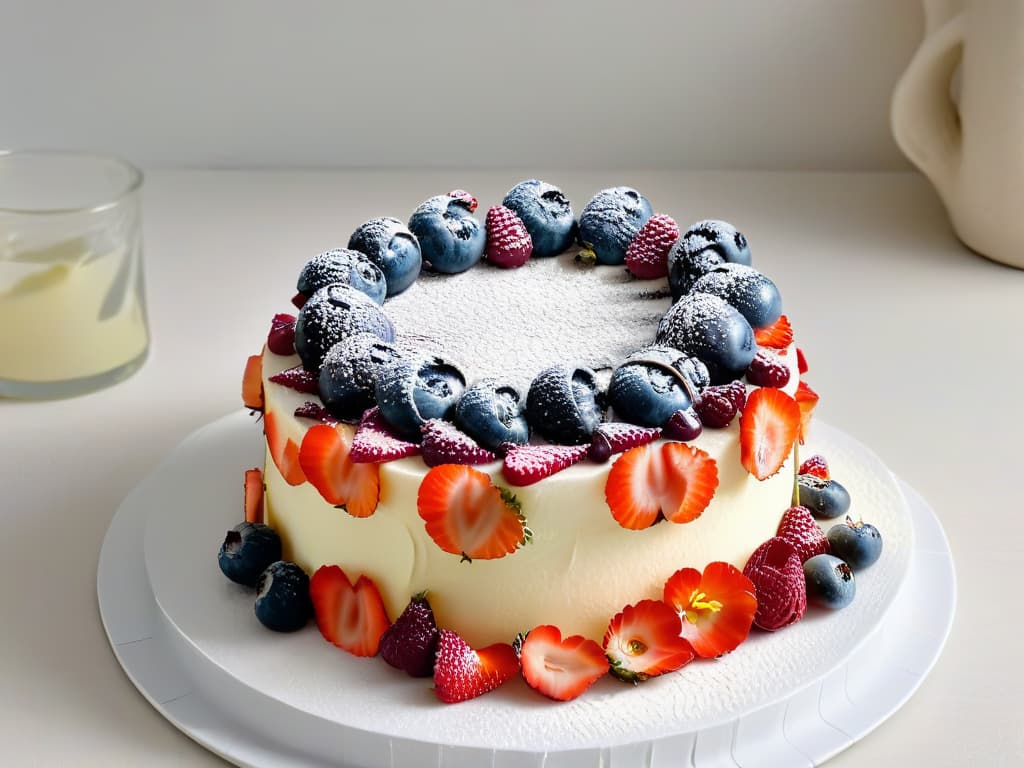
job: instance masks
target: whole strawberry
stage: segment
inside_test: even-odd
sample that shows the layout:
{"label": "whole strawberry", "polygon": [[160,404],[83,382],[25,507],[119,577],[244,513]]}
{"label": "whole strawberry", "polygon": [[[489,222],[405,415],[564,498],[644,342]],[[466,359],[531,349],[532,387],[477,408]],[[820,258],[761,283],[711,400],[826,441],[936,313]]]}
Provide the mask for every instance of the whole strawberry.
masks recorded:
{"label": "whole strawberry", "polygon": [[785,511],[777,530],[777,536],[790,542],[795,548],[802,563],[806,562],[809,558],[819,554],[826,554],[830,552],[830,545],[825,534],[817,524],[810,510],[803,506],[792,506]]}
{"label": "whole strawberry", "polygon": [[439,635],[433,612],[426,597],[426,593],[420,593],[412,598],[403,612],[393,624],[383,634],[380,644],[380,654],[387,663],[414,677],[431,677],[433,673]]}
{"label": "whole strawberry", "polygon": [[654,279],[667,276],[668,272],[667,259],[669,251],[680,236],[678,225],[671,217],[663,214],[655,214],[646,221],[629,243],[625,257],[625,263],[629,272],[641,279]]}
{"label": "whole strawberry", "polygon": [[774,631],[796,622],[802,617],[806,609],[806,587],[802,563],[795,547],[787,540],[777,536],[770,539],[757,548],[746,563],[743,572],[753,583],[757,600],[757,608],[754,618],[754,624],[763,630]]}
{"label": "whole strawberry", "polygon": [[522,266],[531,256],[533,249],[532,239],[523,222],[515,212],[504,206],[491,206],[487,213],[485,223],[487,238],[485,252],[486,259],[499,267],[512,268]]}

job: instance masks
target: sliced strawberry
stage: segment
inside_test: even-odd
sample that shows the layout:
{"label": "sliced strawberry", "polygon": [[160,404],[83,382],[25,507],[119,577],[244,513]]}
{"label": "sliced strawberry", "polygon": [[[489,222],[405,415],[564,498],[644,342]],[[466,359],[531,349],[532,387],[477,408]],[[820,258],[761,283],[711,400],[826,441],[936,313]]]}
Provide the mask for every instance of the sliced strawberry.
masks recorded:
{"label": "sliced strawberry", "polygon": [[290,438],[286,438],[281,434],[276,413],[272,411],[266,413],[264,420],[264,429],[271,457],[279,472],[289,485],[299,485],[305,482],[306,478],[299,461],[299,446]]}
{"label": "sliced strawberry", "polygon": [[802,565],[797,551],[790,542],[779,537],[773,537],[757,548],[746,563],[743,572],[754,584],[757,606],[754,622],[761,630],[774,631],[797,621],[803,616],[806,609],[806,584]]}
{"label": "sliced strawberry", "polygon": [[799,408],[800,414],[799,437],[800,443],[803,444],[809,432],[810,424],[813,412],[819,400],[819,395],[804,382],[801,381],[794,396]]}
{"label": "sliced strawberry", "polygon": [[566,446],[562,445],[528,445],[508,446],[504,460],[502,471],[504,478],[511,484],[517,486],[526,486],[537,482],[581,461],[588,454],[589,446],[583,445]]}
{"label": "sliced strawberry", "polygon": [[376,465],[354,463],[350,458],[354,427],[341,423],[333,425],[320,424],[309,428],[302,442],[299,458],[305,476],[327,502],[342,509],[354,517],[362,518],[372,515],[377,507],[380,491],[379,469]]}
{"label": "sliced strawberry", "polygon": [[696,656],[689,642],[681,634],[681,619],[675,609],[661,601],[643,600],[634,605],[628,605],[612,618],[603,639],[603,648],[610,664],[610,672],[623,681],[637,683],[642,682],[651,677],[676,670],[688,663]]}
{"label": "sliced strawberry", "polygon": [[757,388],[750,393],[740,419],[741,463],[748,472],[762,481],[779,471],[790,453],[800,430],[800,408],[794,399],[781,390],[772,388]]}
{"label": "sliced strawberry", "polygon": [[324,638],[333,644],[357,656],[373,656],[377,653],[381,637],[390,625],[379,591],[373,581],[363,574],[353,584],[338,565],[324,565],[317,569],[310,581],[309,589],[318,627]]}
{"label": "sliced strawberry", "polygon": [[295,353],[295,329],[296,317],[290,314],[278,313],[273,317],[270,330],[268,334],[267,345],[271,352],[280,355],[290,355]]}
{"label": "sliced strawberry", "polygon": [[825,480],[831,479],[827,461],[823,455],[815,454],[804,461],[799,467],[798,474],[807,474],[815,476]]}
{"label": "sliced strawberry", "polygon": [[300,365],[279,372],[270,377],[269,381],[306,394],[319,394],[319,376],[307,370]]}
{"label": "sliced strawberry", "polygon": [[475,465],[488,463],[497,460],[497,456],[481,446],[471,437],[457,428],[454,424],[440,419],[431,419],[424,423],[421,429],[423,437],[421,449],[424,462],[431,467],[447,464]]}
{"label": "sliced strawberry", "polygon": [[664,602],[674,607],[681,619],[681,635],[686,638],[699,656],[706,658],[714,658],[732,651],[748,636],[757,606],[754,584],[730,563],[712,562],[701,572],[691,568],[680,569],[669,578],[664,589]]}
{"label": "sliced strawberry", "polygon": [[475,651],[456,633],[450,630],[441,629],[434,669],[434,691],[439,700],[446,703],[454,703],[471,699],[495,689],[515,676],[519,668],[519,661],[512,646],[506,643],[497,643]]}
{"label": "sliced strawberry", "polygon": [[319,402],[307,401],[304,404],[296,408],[293,415],[298,418],[307,418],[330,425],[337,424],[338,420],[325,409]]}
{"label": "sliced strawberry", "polygon": [[797,346],[796,352],[797,356],[798,372],[802,375],[808,371],[808,366],[806,358],[802,349]]}
{"label": "sliced strawberry", "polygon": [[631,449],[620,456],[613,465],[606,481],[605,496],[613,517],[623,527],[635,530],[651,527],[661,517],[676,523],[690,522],[700,516],[709,504],[718,485],[717,463],[704,450],[682,443],[669,442],[659,445],[646,445]]}
{"label": "sliced strawberry", "polygon": [[543,625],[530,630],[522,644],[520,652],[520,660],[523,675],[529,685],[551,699],[563,701],[574,699],[581,694],[609,670],[609,664],[601,647],[592,640],[576,635],[562,639],[560,630],[555,626]]}
{"label": "sliced strawberry", "polygon": [[755,340],[758,345],[764,347],[769,347],[775,349],[785,349],[793,342],[793,333],[791,324],[786,315],[782,314],[775,323],[767,327],[755,330]]}
{"label": "sliced strawberry", "polygon": [[631,448],[646,444],[655,441],[661,434],[661,430],[656,428],[648,428],[626,423],[614,422],[601,423],[594,431],[588,455],[591,460],[600,463],[608,461],[612,455],[623,452]]}
{"label": "sliced strawberry", "polygon": [[790,542],[797,551],[801,563],[806,562],[810,557],[820,554],[826,554],[830,552],[830,545],[825,534],[816,522],[809,508],[802,506],[792,506],[784,512],[776,533],[777,536]]}
{"label": "sliced strawberry", "polygon": [[375,406],[366,411],[361,420],[352,443],[351,460],[357,463],[381,463],[419,454],[421,450],[419,445],[405,440],[395,435],[380,414],[379,408]]}
{"label": "sliced strawberry", "polygon": [[530,533],[520,512],[518,502],[506,491],[492,485],[489,476],[478,470],[464,465],[446,464],[431,469],[421,483],[417,500],[419,516],[425,521],[426,531],[443,551],[462,556],[465,560],[499,558],[513,552],[528,540]]}
{"label": "sliced strawberry", "polygon": [[264,489],[262,471],[257,468],[245,470],[244,491],[244,499],[245,521],[252,523],[264,523]]}
{"label": "sliced strawberry", "polygon": [[262,355],[252,355],[247,358],[242,381],[242,403],[248,408],[255,411],[262,411],[264,407],[264,397],[262,381]]}

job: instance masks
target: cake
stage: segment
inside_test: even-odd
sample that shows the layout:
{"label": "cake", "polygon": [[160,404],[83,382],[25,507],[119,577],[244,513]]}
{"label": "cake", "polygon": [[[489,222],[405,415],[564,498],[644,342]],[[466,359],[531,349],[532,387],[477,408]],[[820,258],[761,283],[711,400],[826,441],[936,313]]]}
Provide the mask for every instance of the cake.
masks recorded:
{"label": "cake", "polygon": [[[754,594],[770,581],[748,563],[786,571],[799,547],[776,538],[794,490],[795,451],[817,397],[800,379],[804,366],[774,283],[752,267],[747,239],[724,221],[701,221],[684,232],[631,187],[603,189],[575,216],[562,191],[531,179],[515,186],[482,224],[473,214],[478,201],[462,190],[430,198],[413,213],[408,228],[392,217],[370,220],[353,232],[348,248],[317,255],[298,274],[297,316],[277,314],[263,351],[248,360],[242,399],[262,414],[267,446],[265,466],[247,473],[247,521],[277,533],[265,557],[295,565],[260,581],[261,596],[275,579],[292,579],[293,592],[309,593],[324,638],[358,655],[375,655],[400,625],[428,618],[433,627],[425,668],[409,674],[434,674],[440,699],[457,701],[472,695],[439,679],[440,659],[465,653],[507,669],[517,635],[515,666],[527,674],[525,644],[586,646],[591,664],[635,682],[701,657],[730,652],[755,623],[772,630],[800,618],[806,602],[803,592],[757,603]],[[683,640],[652,667],[640,667],[611,648],[630,625],[655,617]],[[712,643],[688,623],[716,614],[739,627]],[[703,593],[710,582],[729,585],[744,613]],[[830,481],[825,516],[837,515]],[[392,648],[385,660],[402,667],[402,652]],[[626,637],[628,654],[647,645]],[[229,532],[228,551],[241,542]]]}

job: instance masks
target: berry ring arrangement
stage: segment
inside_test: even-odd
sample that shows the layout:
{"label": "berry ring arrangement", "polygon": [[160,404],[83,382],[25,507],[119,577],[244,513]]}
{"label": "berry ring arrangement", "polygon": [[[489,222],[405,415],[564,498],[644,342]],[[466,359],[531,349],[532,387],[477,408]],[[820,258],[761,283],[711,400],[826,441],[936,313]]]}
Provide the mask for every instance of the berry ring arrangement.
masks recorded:
{"label": "berry ring arrangement", "polygon": [[[819,397],[804,380],[808,369],[774,281],[751,266],[751,249],[744,235],[724,221],[702,220],[684,231],[629,186],[600,190],[576,216],[565,194],[549,183],[527,179],[478,220],[476,199],[463,189],[429,198],[407,220],[375,218],[356,228],[345,247],[318,254],[298,270],[293,312],[273,315],[265,346],[244,365],[242,400],[262,434],[262,466],[239,465],[237,501],[216,520],[241,520],[209,547],[209,569],[183,575],[173,551],[202,548],[168,514],[151,516],[145,530],[145,567],[157,606],[186,651],[212,666],[191,668],[196,680],[224,671],[227,680],[326,722],[374,732],[383,712],[389,736],[479,746],[446,712],[464,712],[494,748],[559,750],[567,731],[591,745],[671,735],[681,721],[711,727],[763,706],[832,671],[881,622],[908,568],[912,534],[901,490],[884,465],[852,441],[816,440],[811,418]],[[220,525],[210,516],[200,522],[206,537]],[[188,476],[213,471],[197,462]],[[800,662],[815,655],[813,676]]]}

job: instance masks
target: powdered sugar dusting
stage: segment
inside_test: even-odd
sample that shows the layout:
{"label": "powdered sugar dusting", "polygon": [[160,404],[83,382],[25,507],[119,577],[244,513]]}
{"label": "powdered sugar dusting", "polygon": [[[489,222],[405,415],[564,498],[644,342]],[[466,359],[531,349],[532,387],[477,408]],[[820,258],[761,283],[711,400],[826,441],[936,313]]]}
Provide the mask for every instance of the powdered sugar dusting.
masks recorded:
{"label": "powdered sugar dusting", "polygon": [[653,341],[658,323],[671,303],[664,280],[636,280],[621,267],[584,265],[575,260],[576,248],[557,257],[531,260],[520,268],[507,270],[482,262],[461,275],[422,274],[408,290],[388,300],[383,309],[393,322],[400,342],[414,342],[428,352],[439,353],[462,366],[469,381],[488,375],[525,391],[534,375],[554,364],[582,364],[598,370],[614,368],[629,354]]}

